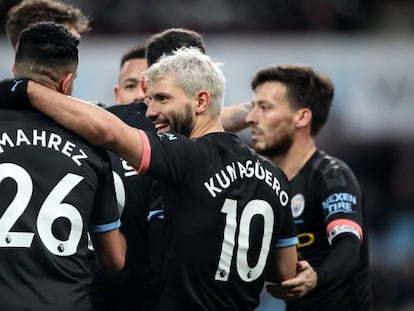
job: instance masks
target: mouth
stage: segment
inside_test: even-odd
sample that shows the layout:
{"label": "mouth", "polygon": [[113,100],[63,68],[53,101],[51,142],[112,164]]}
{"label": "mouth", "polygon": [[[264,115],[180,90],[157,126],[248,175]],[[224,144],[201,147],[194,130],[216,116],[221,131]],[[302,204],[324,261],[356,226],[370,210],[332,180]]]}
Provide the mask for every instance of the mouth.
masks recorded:
{"label": "mouth", "polygon": [[157,131],[157,133],[164,133],[169,131],[169,127],[168,123],[164,123],[159,122],[155,123],[154,124],[155,128]]}
{"label": "mouth", "polygon": [[251,135],[252,141],[258,141],[260,137],[262,134],[262,132],[256,129],[251,129]]}

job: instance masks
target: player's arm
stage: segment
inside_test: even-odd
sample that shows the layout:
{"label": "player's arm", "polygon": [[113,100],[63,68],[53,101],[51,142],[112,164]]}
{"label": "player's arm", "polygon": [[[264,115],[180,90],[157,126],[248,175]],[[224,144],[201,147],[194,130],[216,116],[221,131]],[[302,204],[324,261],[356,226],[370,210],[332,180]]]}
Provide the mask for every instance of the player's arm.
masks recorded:
{"label": "player's arm", "polygon": [[47,115],[61,125],[71,130],[91,143],[103,147],[112,151],[126,160],[134,167],[139,168],[141,163],[143,148],[143,141],[135,128],[129,126],[113,114],[95,105],[62,94],[45,87],[32,81],[29,81],[27,91],[28,96],[33,107]]}
{"label": "player's arm", "polygon": [[314,268],[317,275],[317,286],[327,283],[331,281],[345,276],[352,272],[359,264],[359,258],[361,242],[354,235],[343,235],[343,236],[336,238],[333,243],[327,259],[320,265]]}
{"label": "player's arm", "polygon": [[273,248],[271,255],[270,262],[266,274],[266,281],[275,283],[279,283],[285,280],[293,278],[296,274],[297,259],[297,255],[296,244],[291,246]]}
{"label": "player's arm", "polygon": [[236,132],[244,129],[248,127],[248,123],[245,121],[246,117],[249,112],[251,108],[251,102],[247,102],[233,106],[229,106],[223,107],[221,117],[221,122],[223,127],[225,131]]}
{"label": "player's arm", "polygon": [[[331,244],[329,253],[320,265],[313,267],[317,274],[317,286],[319,286],[347,276],[358,266],[360,258],[360,249],[364,238],[362,204],[362,194],[360,190],[358,182],[350,169],[340,163],[330,160],[328,165],[322,170],[321,177],[321,181],[319,185],[321,192],[321,202],[320,207],[326,220],[326,232],[329,244]],[[338,210],[334,213],[330,213],[328,208],[322,208],[324,201],[332,197],[338,197],[339,203],[347,203],[347,207],[344,211]],[[353,199],[348,202],[342,202],[344,196],[337,194],[346,194]],[[342,206],[346,204],[338,204],[338,206]],[[350,213],[349,209],[353,210]]]}
{"label": "player's arm", "polygon": [[105,272],[109,274],[116,274],[124,268],[125,264],[125,260],[127,244],[124,236],[118,229],[114,229],[114,230],[103,232],[90,233],[91,238],[93,245],[96,259],[101,269]]}
{"label": "player's arm", "polygon": [[299,299],[305,295],[314,288],[316,287],[317,281],[317,274],[315,271],[307,261],[304,260],[297,263],[297,273],[295,277],[282,282],[279,284],[268,284],[266,287],[267,290],[273,297],[287,301]]}
{"label": "player's arm", "polygon": [[289,301],[298,299],[304,296],[314,288],[345,276],[350,273],[357,267],[359,260],[359,251],[360,243],[358,239],[353,236],[348,235],[338,239],[334,243],[327,259],[320,265],[314,268],[306,261],[302,261],[298,262],[297,274],[294,278],[284,281],[279,284],[269,284],[266,286],[267,290],[273,297]]}

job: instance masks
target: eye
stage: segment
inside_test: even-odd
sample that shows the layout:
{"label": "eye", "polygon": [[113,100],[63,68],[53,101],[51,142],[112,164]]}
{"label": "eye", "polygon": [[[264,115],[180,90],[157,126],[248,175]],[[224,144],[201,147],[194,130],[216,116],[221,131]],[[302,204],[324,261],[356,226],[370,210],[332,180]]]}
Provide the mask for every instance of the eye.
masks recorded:
{"label": "eye", "polygon": [[156,97],[157,100],[161,102],[167,101],[168,99],[168,97],[166,95],[158,94]]}
{"label": "eye", "polygon": [[132,90],[137,88],[137,84],[128,83],[130,84],[126,84],[125,83],[124,88],[128,90]]}
{"label": "eye", "polygon": [[270,110],[268,109],[271,107],[267,104],[263,103],[259,105],[260,109],[264,111]]}

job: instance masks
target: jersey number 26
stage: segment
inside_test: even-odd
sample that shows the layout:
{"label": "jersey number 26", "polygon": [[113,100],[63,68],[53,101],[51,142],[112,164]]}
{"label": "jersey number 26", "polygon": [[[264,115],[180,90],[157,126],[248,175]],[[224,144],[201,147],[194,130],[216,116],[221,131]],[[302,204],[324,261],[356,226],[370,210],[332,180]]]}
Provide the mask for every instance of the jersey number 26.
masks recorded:
{"label": "jersey number 26", "polygon": [[[49,194],[43,203],[39,211],[36,222],[37,231],[42,242],[47,249],[52,253],[59,256],[68,256],[76,253],[78,245],[82,235],[83,223],[82,217],[78,210],[72,205],[67,203],[61,203],[67,195],[76,185],[80,183],[84,177],[69,173],[62,178]],[[17,190],[14,198],[0,219],[0,247],[21,247],[28,248],[31,246],[34,236],[34,232],[14,232],[10,231],[13,226],[21,216],[28,206],[33,192],[33,183],[30,175],[25,169],[18,165],[10,163],[2,163],[0,166],[0,183],[6,178],[11,178],[16,182]],[[66,218],[71,224],[71,229],[67,240],[59,240],[53,235],[52,228],[53,222],[60,217]]]}

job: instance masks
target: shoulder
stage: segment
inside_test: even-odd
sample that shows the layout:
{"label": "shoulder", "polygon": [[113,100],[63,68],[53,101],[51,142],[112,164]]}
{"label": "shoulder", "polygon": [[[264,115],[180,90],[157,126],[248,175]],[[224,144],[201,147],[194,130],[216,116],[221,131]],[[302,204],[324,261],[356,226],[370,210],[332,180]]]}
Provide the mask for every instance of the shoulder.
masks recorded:
{"label": "shoulder", "polygon": [[351,181],[357,183],[356,179],[353,172],[349,166],[342,160],[327,154],[322,151],[317,151],[317,154],[311,160],[311,175],[313,174],[317,177],[321,178],[324,183],[330,187],[339,187],[347,185]]}
{"label": "shoulder", "polygon": [[130,126],[142,129],[151,132],[155,132],[155,129],[150,119],[146,118],[147,105],[142,102],[137,103],[123,104],[114,105],[105,109],[115,115],[119,118],[124,122]]}

